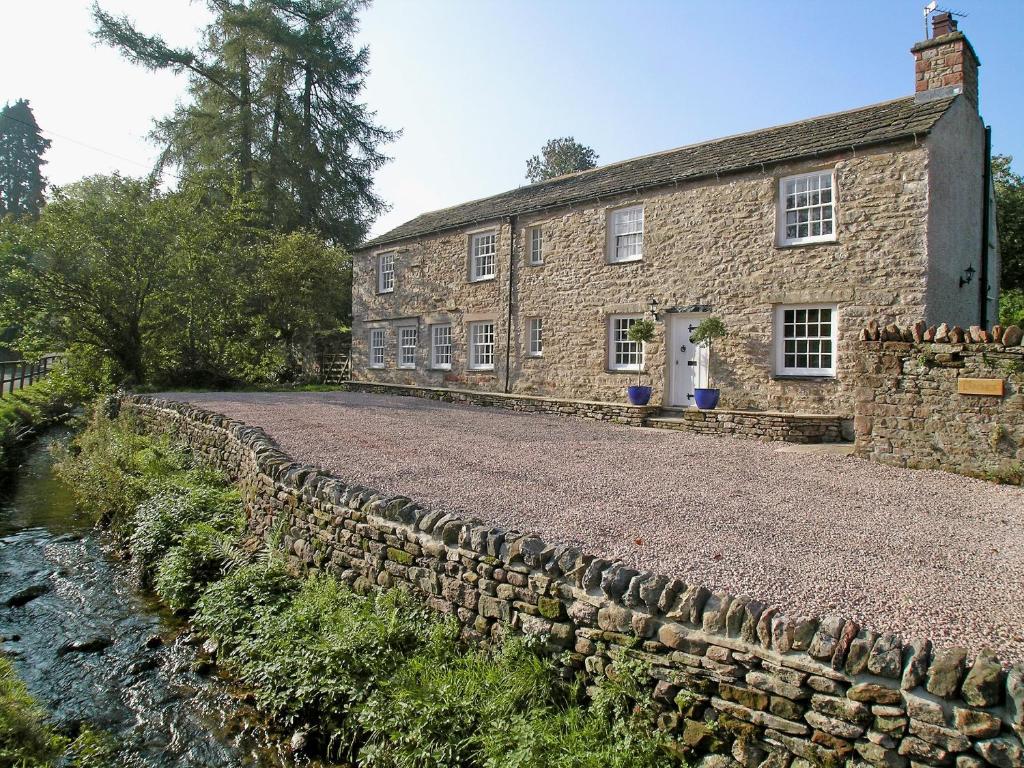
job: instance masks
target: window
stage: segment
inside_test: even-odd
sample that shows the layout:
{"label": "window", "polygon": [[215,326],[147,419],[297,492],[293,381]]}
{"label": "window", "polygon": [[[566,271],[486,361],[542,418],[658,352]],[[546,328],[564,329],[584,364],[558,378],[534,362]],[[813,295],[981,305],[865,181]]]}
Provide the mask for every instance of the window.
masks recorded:
{"label": "window", "polygon": [[532,357],[539,357],[543,355],[543,322],[542,318],[530,318],[528,321],[528,355]]}
{"label": "window", "polygon": [[494,370],[494,343],[495,337],[494,324],[491,320],[484,322],[469,323],[469,369],[474,370]]}
{"label": "window", "polygon": [[632,341],[627,338],[627,334],[634,323],[641,319],[641,315],[631,315],[629,316],[610,316],[609,321],[609,369],[615,371],[639,371],[644,358],[644,351],[641,344]]}
{"label": "window", "polygon": [[370,331],[369,355],[369,361],[370,367],[377,368],[383,368],[385,363],[385,329],[381,328],[377,328]]}
{"label": "window", "polygon": [[416,354],[418,334],[418,330],[416,326],[408,326],[398,328],[398,367],[407,369],[416,367]]}
{"label": "window", "polygon": [[543,264],[543,229],[538,225],[530,230],[530,248],[529,265],[539,265]]}
{"label": "window", "polygon": [[452,361],[452,328],[450,324],[439,324],[431,326],[431,367],[437,369],[450,370]]}
{"label": "window", "polygon": [[638,260],[642,258],[643,240],[644,210],[642,205],[610,211],[609,219],[609,261],[614,263]]}
{"label": "window", "polygon": [[835,240],[834,175],[832,171],[806,174],[785,178],[780,181],[780,243],[785,244],[796,244]]}
{"label": "window", "polygon": [[470,242],[470,281],[479,281],[494,278],[496,274],[496,256],[497,236],[495,232],[472,234]]}
{"label": "window", "polygon": [[384,293],[393,292],[395,284],[395,253],[386,253],[378,256],[378,293]]}
{"label": "window", "polygon": [[837,311],[835,306],[818,306],[803,305],[776,308],[776,319],[777,373],[785,375],[835,376],[836,320]]}

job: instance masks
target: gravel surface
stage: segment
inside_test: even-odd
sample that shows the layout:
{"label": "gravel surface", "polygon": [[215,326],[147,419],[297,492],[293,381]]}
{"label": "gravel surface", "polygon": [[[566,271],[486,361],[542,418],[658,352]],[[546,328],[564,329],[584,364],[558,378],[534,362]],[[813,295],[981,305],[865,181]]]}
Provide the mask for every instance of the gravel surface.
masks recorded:
{"label": "gravel surface", "polygon": [[938,643],[993,647],[1004,660],[1024,661],[1024,489],[997,485],[942,472],[901,470],[840,456],[782,453],[776,445],[661,430],[614,426],[576,419],[447,404],[415,398],[333,393],[170,393],[161,396],[188,401],[264,429],[296,459],[319,465],[350,481],[413,498],[433,508],[466,514],[623,560],[643,568],[770,601],[791,615],[838,613],[873,629],[928,636]]}

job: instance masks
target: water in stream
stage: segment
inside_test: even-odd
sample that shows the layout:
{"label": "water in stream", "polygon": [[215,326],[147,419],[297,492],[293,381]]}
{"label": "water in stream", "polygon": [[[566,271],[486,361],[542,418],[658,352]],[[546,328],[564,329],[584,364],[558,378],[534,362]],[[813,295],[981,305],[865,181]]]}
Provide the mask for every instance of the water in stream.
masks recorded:
{"label": "water in stream", "polygon": [[259,723],[256,713],[233,696],[225,682],[194,672],[197,650],[179,638],[179,628],[134,588],[124,566],[108,557],[88,522],[76,516],[70,493],[52,473],[49,444],[64,436],[52,433],[38,443],[18,473],[16,488],[0,501],[0,647],[12,660],[35,698],[52,713],[55,723],[70,730],[83,721],[114,735],[120,745],[123,766],[210,768],[222,766],[286,766],[292,764]]}

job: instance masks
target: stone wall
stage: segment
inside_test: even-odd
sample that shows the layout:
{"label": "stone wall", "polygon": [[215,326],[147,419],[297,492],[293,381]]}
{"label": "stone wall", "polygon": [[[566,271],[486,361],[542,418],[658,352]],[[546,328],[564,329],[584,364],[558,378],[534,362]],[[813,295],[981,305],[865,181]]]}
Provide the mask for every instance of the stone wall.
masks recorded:
{"label": "stone wall", "polygon": [[572,416],[635,426],[644,426],[649,416],[658,410],[655,406],[634,406],[626,404],[568,400],[524,395],[511,395],[491,392],[348,381],[344,384],[349,390],[382,394],[418,397],[446,402],[460,403],[526,412],[541,412]]}
{"label": "stone wall", "polygon": [[[910,327],[872,325],[863,332],[859,345],[855,415],[856,455],[885,463],[915,468],[938,468],[1017,483],[1024,482],[1024,349],[1021,345],[1021,329],[1015,326],[987,331],[974,326],[965,331],[958,327],[918,325]],[[1003,395],[960,394],[961,379],[981,379],[1002,383]]]}
{"label": "stone wall", "polygon": [[543,636],[562,663],[593,678],[609,672],[626,657],[648,663],[654,697],[664,705],[660,726],[677,730],[683,742],[699,750],[726,750],[718,765],[771,768],[843,763],[896,767],[911,765],[1018,768],[1024,765],[1024,665],[1005,669],[987,652],[972,654],[957,648],[934,648],[929,641],[876,633],[840,617],[788,616],[751,598],[719,592],[662,575],[647,573],[533,536],[426,509],[408,498],[386,496],[292,461],[260,430],[184,404],[125,394],[120,407],[153,432],[166,433],[239,482],[253,529],[266,535],[278,528],[292,562],[305,568],[330,571],[361,588],[400,586],[423,596],[435,609],[458,616],[468,636],[486,640],[517,631]]}
{"label": "stone wall", "polygon": [[771,412],[687,409],[667,416],[648,419],[648,426],[673,429],[701,434],[754,438],[765,441],[778,441],[796,443],[831,443],[844,441],[844,427],[849,421],[837,415],[817,414],[795,414]]}
{"label": "stone wall", "polygon": [[[856,337],[863,324],[874,316],[905,323],[927,314],[927,247],[929,142],[866,150],[650,191],[641,196],[622,196],[491,223],[499,230],[497,279],[483,284],[466,282],[468,239],[475,227],[412,239],[355,254],[353,296],[353,378],[369,381],[503,391],[507,352],[511,393],[622,403],[636,375],[608,370],[608,316],[616,313],[644,313],[652,295],[663,307],[709,305],[732,332],[716,346],[712,365],[723,408],[852,414]],[[775,375],[774,310],[779,304],[830,302],[838,306],[837,376],[810,380]],[[837,241],[785,247],[777,245],[776,210],[779,180],[784,175],[835,167],[838,223]],[[644,256],[641,261],[609,264],[605,253],[608,209],[634,203],[645,204]],[[487,312],[496,313],[498,324],[497,370],[483,375],[465,370],[465,324]],[[449,372],[429,370],[427,326],[442,319],[452,321],[457,358]],[[658,322],[658,337],[649,345],[647,371],[655,390],[651,403],[665,405],[665,322]],[[409,322],[420,325],[419,354],[415,370],[398,370],[393,328]],[[396,253],[396,292],[376,294],[375,256],[385,251]],[[377,325],[389,329],[385,369],[367,367],[367,329]],[[544,233],[544,264],[532,267],[523,248],[529,228],[540,225]],[[544,319],[544,357],[526,356],[528,318]],[[511,347],[505,345],[511,271]],[[963,301],[976,301],[975,285],[958,293]]]}

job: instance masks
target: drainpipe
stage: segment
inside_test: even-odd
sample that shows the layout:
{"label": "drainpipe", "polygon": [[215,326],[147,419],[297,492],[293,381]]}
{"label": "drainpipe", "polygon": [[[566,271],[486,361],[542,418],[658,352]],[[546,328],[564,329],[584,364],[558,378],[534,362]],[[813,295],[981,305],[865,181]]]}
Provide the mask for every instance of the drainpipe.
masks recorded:
{"label": "drainpipe", "polygon": [[505,370],[504,393],[510,393],[510,369],[513,311],[513,285],[515,252],[514,248],[515,238],[516,216],[511,214],[508,218],[509,236],[510,245],[509,250],[508,271],[507,275],[508,285],[506,329],[506,353]]}
{"label": "drainpipe", "polygon": [[983,329],[988,329],[988,296],[990,232],[990,222],[991,212],[990,207],[991,163],[991,127],[986,125],[985,132],[982,220],[980,271],[979,277],[980,311],[980,324]]}

